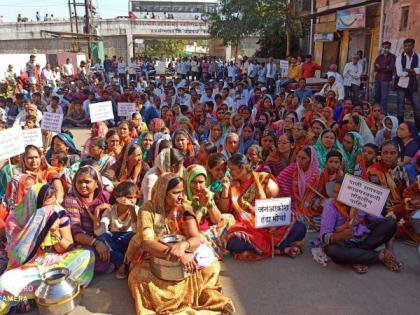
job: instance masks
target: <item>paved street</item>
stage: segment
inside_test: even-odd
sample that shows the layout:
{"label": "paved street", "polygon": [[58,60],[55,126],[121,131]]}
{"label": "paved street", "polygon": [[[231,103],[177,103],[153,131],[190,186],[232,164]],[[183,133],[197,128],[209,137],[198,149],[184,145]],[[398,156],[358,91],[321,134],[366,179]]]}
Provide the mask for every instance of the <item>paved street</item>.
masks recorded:
{"label": "paved street", "polygon": [[[221,280],[225,294],[233,299],[237,310],[237,314],[245,315],[298,314],[312,314],[316,315],[327,314],[419,314],[420,270],[420,261],[416,248],[397,242],[396,247],[396,255],[401,258],[405,264],[404,270],[399,274],[390,272],[381,265],[373,266],[366,275],[358,275],[349,268],[338,266],[331,262],[326,269],[312,260],[308,244],[303,256],[295,259],[283,257],[256,262],[242,262],[228,258],[222,265]],[[90,287],[83,291],[81,305],[71,315],[100,314],[134,314],[134,305],[126,281],[115,280],[114,275],[101,275],[95,277]],[[87,130],[73,130],[75,142],[80,147],[88,135]],[[307,237],[307,241],[314,238],[313,234]]]}

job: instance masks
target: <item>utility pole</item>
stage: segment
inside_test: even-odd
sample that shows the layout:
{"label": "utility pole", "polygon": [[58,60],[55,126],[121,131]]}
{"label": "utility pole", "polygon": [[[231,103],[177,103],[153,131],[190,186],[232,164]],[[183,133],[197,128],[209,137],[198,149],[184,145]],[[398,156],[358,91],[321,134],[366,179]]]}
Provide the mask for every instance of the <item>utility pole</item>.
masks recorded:
{"label": "utility pole", "polygon": [[[92,0],[84,0],[85,10],[85,33],[89,35],[90,35],[90,18],[91,8],[90,1]],[[91,59],[91,52],[90,41],[90,37],[88,37],[88,58]]]}

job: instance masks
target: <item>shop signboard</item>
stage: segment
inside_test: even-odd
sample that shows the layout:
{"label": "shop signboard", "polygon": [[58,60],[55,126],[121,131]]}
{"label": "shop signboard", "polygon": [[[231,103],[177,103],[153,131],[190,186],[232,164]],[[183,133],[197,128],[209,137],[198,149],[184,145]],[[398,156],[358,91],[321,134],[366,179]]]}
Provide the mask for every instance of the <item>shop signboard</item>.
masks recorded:
{"label": "shop signboard", "polygon": [[356,7],[343,10],[338,10],[336,14],[336,30],[347,30],[365,28],[366,26],[366,6]]}
{"label": "shop signboard", "polygon": [[318,33],[314,34],[314,40],[320,42],[330,42],[334,41],[334,33],[330,32],[331,33]]}

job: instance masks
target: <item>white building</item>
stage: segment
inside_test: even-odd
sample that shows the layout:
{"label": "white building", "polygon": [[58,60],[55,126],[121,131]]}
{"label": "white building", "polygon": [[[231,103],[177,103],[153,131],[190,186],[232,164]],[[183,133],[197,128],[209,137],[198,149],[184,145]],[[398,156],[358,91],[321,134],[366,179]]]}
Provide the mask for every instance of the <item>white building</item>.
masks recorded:
{"label": "white building", "polygon": [[129,12],[130,17],[140,19],[165,19],[188,20],[206,19],[206,13],[207,13],[216,9],[218,2],[217,0],[139,0],[129,0]]}

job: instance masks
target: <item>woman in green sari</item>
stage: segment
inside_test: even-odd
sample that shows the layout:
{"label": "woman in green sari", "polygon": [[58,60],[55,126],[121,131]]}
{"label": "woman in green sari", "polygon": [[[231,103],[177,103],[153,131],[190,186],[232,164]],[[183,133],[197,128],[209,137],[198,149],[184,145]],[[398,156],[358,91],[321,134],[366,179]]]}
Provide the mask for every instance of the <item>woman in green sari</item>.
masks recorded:
{"label": "woman in green sari", "polygon": [[206,170],[202,165],[194,164],[187,168],[185,179],[186,183],[186,193],[187,199],[191,202],[193,211],[196,217],[198,223],[198,227],[203,240],[212,248],[218,258],[221,260],[226,252],[226,244],[227,230],[236,222],[232,214],[222,214],[214,201],[214,193],[209,190],[209,177]]}
{"label": "woman in green sari", "polygon": [[344,169],[345,173],[354,174],[354,171],[356,163],[357,157],[362,154],[363,147],[362,142],[362,138],[358,132],[351,131],[346,133],[343,139],[343,152],[342,150],[343,157]]}
{"label": "woman in green sari", "polygon": [[344,155],[342,146],[339,141],[334,131],[330,129],[324,129],[319,136],[317,142],[313,147],[316,151],[319,163],[319,167],[322,171],[325,167],[327,154],[332,150],[337,150]]}

